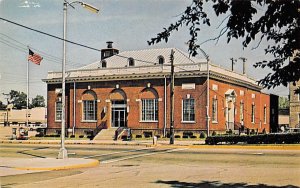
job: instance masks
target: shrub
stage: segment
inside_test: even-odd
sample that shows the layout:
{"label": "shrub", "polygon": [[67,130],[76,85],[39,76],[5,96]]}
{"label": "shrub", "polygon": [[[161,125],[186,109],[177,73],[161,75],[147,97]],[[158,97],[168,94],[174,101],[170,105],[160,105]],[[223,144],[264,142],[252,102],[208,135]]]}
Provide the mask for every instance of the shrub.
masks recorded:
{"label": "shrub", "polygon": [[[176,135],[173,137],[177,138],[181,138],[181,136],[180,135]],[[185,138],[185,136],[182,137]],[[187,136],[186,137],[187,139]]]}
{"label": "shrub", "polygon": [[136,135],[136,138],[142,138],[142,135]]}
{"label": "shrub", "polygon": [[200,138],[206,138],[206,134],[203,132],[200,133]]}
{"label": "shrub", "polygon": [[244,136],[242,135],[235,135],[229,136],[231,135],[223,136],[211,136],[206,138],[205,143],[208,144],[213,145],[221,143],[234,144],[238,143],[239,142],[250,144],[293,144],[300,143],[300,133],[290,133],[286,134],[273,134],[253,135]]}
{"label": "shrub", "polygon": [[212,133],[212,136],[216,136],[216,132],[214,130]]}
{"label": "shrub", "polygon": [[84,135],[79,135],[79,138],[84,138]]}

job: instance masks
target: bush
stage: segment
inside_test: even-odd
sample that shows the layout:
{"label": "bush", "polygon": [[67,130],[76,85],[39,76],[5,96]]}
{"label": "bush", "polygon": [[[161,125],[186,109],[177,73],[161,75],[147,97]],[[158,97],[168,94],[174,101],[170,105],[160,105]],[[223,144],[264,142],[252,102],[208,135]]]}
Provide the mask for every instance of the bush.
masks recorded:
{"label": "bush", "polygon": [[200,133],[200,138],[206,138],[206,134],[203,132]]}
{"label": "bush", "polygon": [[84,135],[79,135],[79,138],[84,138]]}
{"label": "bush", "polygon": [[136,135],[136,138],[142,138],[142,135]]}
{"label": "bush", "polygon": [[[180,135],[176,135],[173,137],[177,138],[181,138],[181,136]],[[184,139],[184,136],[183,137]],[[187,136],[186,137],[187,139]]]}
{"label": "bush", "polygon": [[212,136],[216,136],[216,132],[214,130],[212,133]]}
{"label": "bush", "polygon": [[211,136],[206,138],[205,143],[211,145],[215,145],[220,143],[235,144],[239,142],[250,144],[293,144],[300,143],[300,133],[290,133],[286,134],[273,134],[253,135],[244,135],[246,136],[240,135],[235,135],[229,136],[231,135],[223,136]]}

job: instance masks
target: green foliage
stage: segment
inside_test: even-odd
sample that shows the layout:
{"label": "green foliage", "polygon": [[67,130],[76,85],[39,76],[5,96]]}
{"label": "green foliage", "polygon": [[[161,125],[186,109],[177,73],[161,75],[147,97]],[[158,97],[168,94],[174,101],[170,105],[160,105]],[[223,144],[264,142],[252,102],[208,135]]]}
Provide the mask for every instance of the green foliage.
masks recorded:
{"label": "green foliage", "polygon": [[[9,102],[9,103],[13,104],[14,108],[19,109],[26,108],[27,104],[27,94],[23,93],[25,92],[14,91],[16,90],[11,90],[9,94],[10,95]],[[36,96],[36,97],[32,99],[32,103],[30,105],[29,103],[29,108],[40,107],[45,107],[45,100],[43,96],[39,95]]]}
{"label": "green foliage", "polygon": [[25,92],[14,91],[16,90],[11,90],[9,94],[10,96],[10,103],[12,103],[14,107],[14,108],[19,109],[26,108],[27,104],[27,94],[23,93]]}
{"label": "green foliage", "polygon": [[[217,40],[226,33],[228,44],[234,38],[243,40],[242,45],[244,49],[252,42],[259,40],[256,49],[263,40],[267,41],[270,45],[265,49],[265,53],[273,56],[272,60],[263,60],[255,64],[255,67],[265,68],[266,67],[270,68],[273,72],[268,74],[258,83],[267,88],[275,87],[281,85],[287,86],[291,81],[294,85],[300,78],[300,13],[299,9],[300,5],[300,0],[279,1],[263,0],[244,1],[236,0],[229,1],[211,0],[200,1],[194,0],[192,4],[188,6],[180,18],[176,22],[171,24],[155,37],[148,41],[149,46],[162,41],[167,42],[173,31],[177,31],[182,27],[188,27],[190,38],[188,42],[189,46],[189,51],[192,56],[196,56],[201,49],[199,44],[197,44],[198,36],[199,31],[205,26],[210,26],[210,20],[203,8],[203,4],[212,5],[212,9],[218,17],[224,17],[223,22],[227,25],[220,30],[220,35],[212,40]],[[287,61],[290,63],[285,63]]]}
{"label": "green foliage", "polygon": [[6,104],[5,106],[1,100],[0,103],[0,109],[5,109],[6,108]]}
{"label": "green foliage", "polygon": [[45,100],[43,96],[39,95],[36,96],[36,97],[32,99],[32,101],[31,105],[33,108],[36,107],[45,107]]}
{"label": "green foliage", "polygon": [[286,97],[279,97],[279,109],[288,109],[289,107],[289,99]]}
{"label": "green foliage", "polygon": [[203,132],[200,133],[200,138],[206,138],[206,134]]}
{"label": "green foliage", "polygon": [[249,136],[244,135],[240,135],[220,136],[215,136],[207,137],[205,141],[206,144],[213,145],[225,143],[228,144],[244,143],[251,144],[293,144],[300,143],[300,133],[290,133],[286,134],[272,134],[252,135],[247,135]]}

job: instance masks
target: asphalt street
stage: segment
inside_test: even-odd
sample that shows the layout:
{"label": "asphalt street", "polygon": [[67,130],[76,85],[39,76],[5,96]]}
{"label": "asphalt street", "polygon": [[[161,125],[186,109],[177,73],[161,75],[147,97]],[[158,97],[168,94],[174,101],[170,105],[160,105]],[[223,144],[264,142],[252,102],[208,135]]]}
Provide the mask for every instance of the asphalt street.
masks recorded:
{"label": "asphalt street", "polygon": [[[1,186],[4,187],[76,187],[300,187],[300,150],[273,150],[260,148],[252,149],[205,147],[190,147],[186,146],[174,147],[167,146],[151,147],[140,146],[86,145],[71,145],[67,147],[70,157],[76,158],[95,159],[100,161],[100,165],[96,167],[54,171],[41,171],[5,176],[1,177]],[[59,149],[59,145],[21,144],[1,144],[1,157],[35,158],[52,157],[56,157]]]}

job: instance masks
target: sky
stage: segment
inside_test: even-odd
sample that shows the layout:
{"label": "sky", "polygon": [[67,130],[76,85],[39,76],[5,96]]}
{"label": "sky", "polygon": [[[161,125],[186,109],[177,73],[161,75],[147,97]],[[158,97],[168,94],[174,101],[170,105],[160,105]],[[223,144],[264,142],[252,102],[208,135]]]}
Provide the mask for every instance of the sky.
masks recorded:
{"label": "sky", "polygon": [[[83,1],[100,9],[98,14],[89,12],[78,4],[73,4],[75,8],[68,6],[67,29],[67,39],[88,46],[98,49],[106,48],[106,41],[113,41],[113,47],[123,51],[175,47],[187,53],[188,47],[185,43],[189,40],[188,31],[185,27],[178,32],[173,33],[168,43],[163,42],[150,47],[147,42],[171,23],[176,21],[187,6],[191,4],[192,0],[87,0]],[[40,54],[44,58],[39,66],[29,62],[29,97],[33,98],[37,95],[47,96],[47,85],[41,80],[46,78],[49,71],[61,71],[63,51],[62,41],[15,25],[0,19],[0,101],[5,102],[3,93],[9,93],[10,89],[26,93],[27,73],[26,69],[28,50],[28,46],[36,53]],[[63,0],[0,0],[0,17],[62,38],[63,32]],[[231,58],[239,59],[241,57],[247,58],[246,71],[248,76],[257,80],[262,78],[270,71],[266,69],[258,69],[253,67],[253,63],[270,58],[264,54],[264,48],[267,44],[264,40],[256,50],[251,49],[257,46],[258,41],[253,41],[247,49],[243,48],[240,40],[233,40],[228,45],[226,35],[218,41],[210,41],[201,45],[202,49],[208,54],[213,63],[231,70]],[[67,43],[67,70],[75,69],[94,62],[100,60],[100,52]],[[211,27],[202,27],[199,36],[199,43],[218,36],[221,28],[223,28],[222,19],[217,17],[210,11],[208,15],[211,19]],[[284,96],[288,96],[288,87],[279,87],[272,90],[263,90],[264,92]],[[238,60],[235,65],[235,71],[242,73],[242,61]],[[203,58],[200,53],[198,58]]]}

